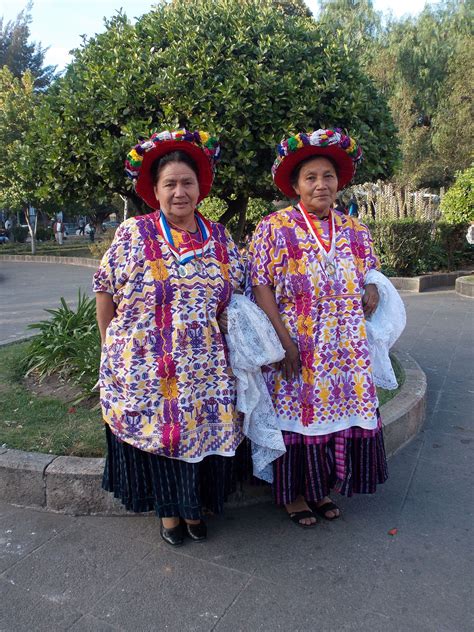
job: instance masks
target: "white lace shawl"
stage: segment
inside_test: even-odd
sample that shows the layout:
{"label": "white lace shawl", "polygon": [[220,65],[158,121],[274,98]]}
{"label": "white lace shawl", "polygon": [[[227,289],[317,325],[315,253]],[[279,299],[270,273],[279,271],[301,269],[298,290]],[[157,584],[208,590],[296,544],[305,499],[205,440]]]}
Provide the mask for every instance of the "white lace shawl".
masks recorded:
{"label": "white lace shawl", "polygon": [[366,274],[365,284],[376,284],[380,299],[376,311],[366,322],[366,327],[374,381],[377,386],[391,390],[396,389],[398,385],[389,356],[389,351],[403,331],[406,325],[406,312],[403,302],[394,286],[383,274],[375,270],[371,270]]}
{"label": "white lace shawl", "polygon": [[253,472],[255,476],[271,483],[273,479],[272,461],[287,452],[270,395],[261,372],[261,367],[281,360],[285,354],[284,350],[272,325],[265,313],[256,305],[243,295],[233,295],[228,308],[228,330],[227,339],[231,368],[237,379],[237,409],[244,414],[243,432],[251,440],[252,452]]}

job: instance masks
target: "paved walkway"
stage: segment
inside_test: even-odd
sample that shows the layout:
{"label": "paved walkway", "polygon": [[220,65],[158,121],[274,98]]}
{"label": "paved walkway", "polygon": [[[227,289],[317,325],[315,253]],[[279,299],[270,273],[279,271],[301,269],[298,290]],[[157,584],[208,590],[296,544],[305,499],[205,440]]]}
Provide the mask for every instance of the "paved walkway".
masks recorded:
{"label": "paved walkway", "polygon": [[79,288],[84,293],[92,294],[91,285],[94,269],[76,266],[39,263],[31,263],[0,261],[0,345],[17,340],[26,336],[34,335],[35,331],[28,330],[27,325],[49,317],[43,310],[47,308],[57,308],[59,304],[59,299],[62,295],[70,305],[77,303]]}
{"label": "paved walkway", "polygon": [[[70,517],[0,505],[0,631],[113,631],[275,631],[467,632],[473,629],[472,607],[473,551],[472,547],[474,411],[473,364],[474,302],[449,291],[404,296],[410,322],[398,347],[410,352],[428,373],[429,407],[425,430],[390,461],[390,479],[375,496],[340,499],[344,517],[333,523],[322,523],[312,530],[303,530],[290,523],[282,511],[269,504],[227,511],[224,517],[209,521],[210,539],[204,544],[188,543],[177,552],[161,542],[155,517]],[[387,534],[391,528],[399,529],[395,537]]]}

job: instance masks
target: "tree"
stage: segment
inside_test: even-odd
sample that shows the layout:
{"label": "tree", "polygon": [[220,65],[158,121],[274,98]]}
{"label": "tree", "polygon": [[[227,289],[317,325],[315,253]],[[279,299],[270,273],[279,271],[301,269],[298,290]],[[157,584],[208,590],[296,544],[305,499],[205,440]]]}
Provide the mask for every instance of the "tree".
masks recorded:
{"label": "tree", "polygon": [[64,76],[54,82],[35,113],[34,125],[25,144],[25,151],[19,168],[29,182],[35,182],[37,194],[43,202],[49,200],[63,204],[105,208],[116,194],[131,197],[139,208],[141,203],[124,178],[123,165],[126,153],[137,140],[138,129],[153,128],[153,119],[136,95],[146,95],[148,76],[146,69],[148,53],[142,50],[136,31],[127,18],[120,13],[106,23],[106,31],[83,44],[82,48],[75,51],[75,57]]}
{"label": "tree", "polygon": [[320,7],[319,22],[334,34],[342,44],[351,50],[355,54],[362,64],[366,66],[371,62],[377,47],[377,42],[383,37],[384,33],[382,14],[374,9],[372,0],[319,0]]}
{"label": "tree", "polygon": [[455,172],[464,170],[470,166],[472,159],[472,149],[474,144],[473,125],[474,49],[474,42],[472,37],[465,36],[458,41],[457,46],[448,62],[447,79],[444,83],[440,92],[440,99],[432,120],[433,138],[433,146],[442,176],[444,182],[452,181]]}
{"label": "tree", "polygon": [[441,210],[446,221],[454,223],[469,222],[474,222],[474,166],[471,166],[464,171],[457,174],[456,181],[443,197],[441,204]]}
{"label": "tree", "polygon": [[43,49],[39,43],[29,43],[32,2],[29,2],[24,10],[19,13],[14,21],[5,22],[4,18],[0,16],[0,67],[7,66],[16,78],[21,78],[28,70],[34,79],[35,89],[45,89],[53,79],[56,67],[51,65],[44,66],[44,58],[47,49]]}
{"label": "tree", "polygon": [[42,155],[31,156],[28,163],[37,169],[36,177],[44,196],[54,191],[61,199],[70,196],[83,199],[93,196],[104,202],[114,192],[134,198],[133,190],[123,177],[123,159],[130,146],[155,128],[198,127],[217,134],[222,142],[223,158],[219,167],[214,193],[226,201],[228,209],[222,218],[225,222],[237,213],[243,221],[249,196],[270,199],[276,195],[270,175],[276,144],[282,137],[292,131],[330,125],[346,127],[362,140],[367,156],[359,178],[367,180],[391,175],[396,156],[395,130],[386,104],[351,54],[329,38],[327,31],[306,16],[289,14],[287,5],[269,0],[175,0],[171,3],[162,2],[132,26],[124,15],[119,15],[107,23],[106,32],[83,44],[65,75],[54,84],[39,111],[30,145],[44,148]]}
{"label": "tree", "polygon": [[[469,164],[472,141],[471,123],[472,117],[472,53],[473,49],[472,26],[472,0],[450,0],[433,6],[427,6],[418,17],[389,22],[384,35],[372,44],[374,52],[367,70],[383,93],[387,96],[391,111],[399,131],[402,153],[402,160],[397,171],[397,181],[415,187],[437,187],[451,183],[456,170],[466,168]],[[461,134],[452,134],[453,129],[462,130]]]}
{"label": "tree", "polygon": [[36,233],[38,214],[29,211],[33,198],[30,194],[29,183],[21,177],[18,169],[26,136],[30,127],[38,95],[34,92],[34,81],[30,71],[26,71],[21,78],[15,78],[7,66],[0,69],[0,145],[2,149],[0,156],[0,206],[13,211],[23,210],[31,237],[31,250],[34,255],[36,248]]}
{"label": "tree", "polygon": [[37,97],[34,91],[34,79],[28,70],[20,79],[14,76],[8,67],[4,66],[0,71],[0,145],[2,149],[0,153],[0,206],[14,210],[18,210],[24,206],[29,199],[28,183],[21,178],[18,169],[27,133],[30,128]]}
{"label": "tree", "polygon": [[[158,79],[156,83],[165,122],[172,126],[182,122],[191,127],[201,125],[216,129],[223,142],[223,157],[215,192],[228,203],[227,219],[237,212],[244,213],[249,195],[266,199],[276,196],[269,173],[277,142],[290,131],[338,124],[363,137],[369,158],[365,165],[365,178],[390,174],[394,156],[386,146],[378,146],[377,137],[393,138],[394,129],[385,104],[353,58],[327,37],[327,31],[306,17],[285,15],[277,3],[252,1],[238,2],[201,0],[193,3],[181,0],[145,15],[137,26],[143,40],[152,42],[153,38],[167,43],[162,55],[151,58],[151,68]],[[167,70],[160,73],[163,63]]]}
{"label": "tree", "polygon": [[[320,21],[356,56],[367,73],[372,77],[381,93],[387,98],[394,121],[398,129],[402,158],[396,171],[396,180],[401,184],[416,188],[423,187],[437,187],[450,184],[456,170],[463,169],[469,165],[472,143],[471,122],[472,118],[473,54],[472,20],[473,0],[447,0],[428,6],[417,16],[397,20],[374,10],[372,0],[321,0]],[[463,130],[462,134],[453,134],[452,129]]]}

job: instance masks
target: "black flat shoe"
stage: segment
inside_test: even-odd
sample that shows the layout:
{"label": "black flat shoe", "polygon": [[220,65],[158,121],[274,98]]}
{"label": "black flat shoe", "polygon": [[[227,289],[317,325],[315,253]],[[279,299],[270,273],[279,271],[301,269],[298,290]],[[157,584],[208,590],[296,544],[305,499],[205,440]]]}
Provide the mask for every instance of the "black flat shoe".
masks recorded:
{"label": "black flat shoe", "polygon": [[185,523],[186,535],[194,541],[204,541],[207,537],[207,527],[204,521],[202,520],[197,524],[191,524]]}
{"label": "black flat shoe", "polygon": [[173,546],[178,546],[183,544],[184,540],[184,535],[183,528],[180,522],[176,527],[169,529],[164,528],[163,523],[160,523],[160,534],[164,541],[169,544]]}

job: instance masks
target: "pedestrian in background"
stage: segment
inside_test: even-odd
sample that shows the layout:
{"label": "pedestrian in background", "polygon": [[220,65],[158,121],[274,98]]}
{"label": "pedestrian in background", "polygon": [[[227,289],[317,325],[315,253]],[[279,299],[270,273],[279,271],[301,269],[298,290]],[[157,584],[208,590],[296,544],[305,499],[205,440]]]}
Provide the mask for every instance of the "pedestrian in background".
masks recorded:
{"label": "pedestrian in background", "polygon": [[63,240],[65,229],[64,223],[61,219],[56,219],[53,225],[53,230],[56,242],[59,244],[57,245],[63,245]]}
{"label": "pedestrian in background", "polygon": [[348,208],[349,216],[356,218],[358,218],[359,214],[359,207],[357,201],[355,197],[352,197],[349,203]]}

